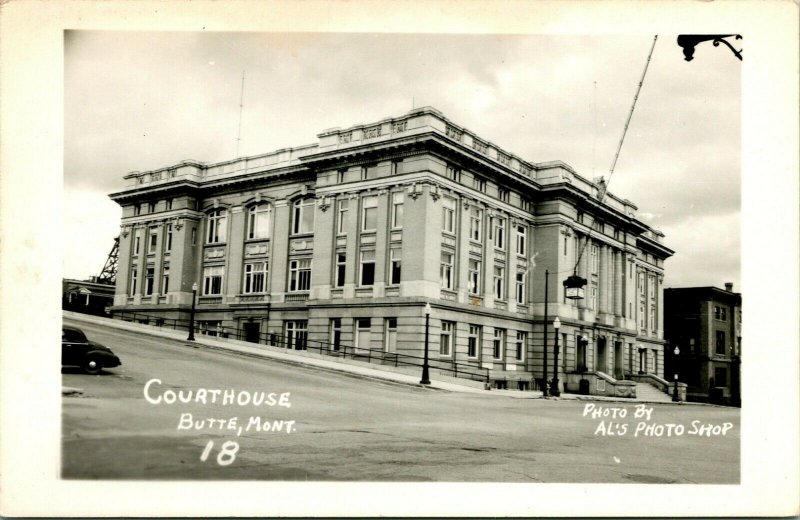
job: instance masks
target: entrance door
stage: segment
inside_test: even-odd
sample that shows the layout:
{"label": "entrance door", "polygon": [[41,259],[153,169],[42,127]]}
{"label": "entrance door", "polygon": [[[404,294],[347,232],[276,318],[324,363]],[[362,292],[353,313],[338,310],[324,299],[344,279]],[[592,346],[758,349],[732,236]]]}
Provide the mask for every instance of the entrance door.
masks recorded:
{"label": "entrance door", "polygon": [[243,327],[244,327],[245,341],[255,343],[259,343],[260,335],[260,322],[244,322]]}
{"label": "entrance door", "polygon": [[601,336],[597,338],[597,359],[596,370],[607,374],[608,369],[607,365],[606,346],[606,338]]}

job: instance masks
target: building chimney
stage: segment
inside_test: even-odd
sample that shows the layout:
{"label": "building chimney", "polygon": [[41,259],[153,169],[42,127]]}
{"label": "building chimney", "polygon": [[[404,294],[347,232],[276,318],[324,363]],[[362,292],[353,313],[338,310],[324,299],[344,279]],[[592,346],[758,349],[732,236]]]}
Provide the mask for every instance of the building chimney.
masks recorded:
{"label": "building chimney", "polygon": [[728,282],[730,283],[725,283],[725,288],[727,292],[733,292],[733,283]]}

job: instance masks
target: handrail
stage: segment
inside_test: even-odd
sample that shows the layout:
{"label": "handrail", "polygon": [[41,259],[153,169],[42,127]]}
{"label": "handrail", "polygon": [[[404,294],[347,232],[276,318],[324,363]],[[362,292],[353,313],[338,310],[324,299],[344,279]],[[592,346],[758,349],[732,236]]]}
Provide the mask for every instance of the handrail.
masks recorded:
{"label": "handrail", "polygon": [[[330,342],[303,338],[299,343],[281,334],[265,332],[258,334],[259,344],[300,351],[317,351],[328,356],[355,359],[377,364],[392,364],[396,367],[422,367],[425,357],[399,352],[389,352],[381,348],[361,347],[357,348],[350,344],[342,343],[337,346]],[[480,381],[488,383],[490,378],[489,369],[457,362],[453,359],[445,359],[429,358],[428,363],[429,369],[452,374],[453,377]],[[134,311],[114,311],[112,319],[118,319],[177,330],[189,330],[189,320],[156,316]],[[217,337],[243,340],[246,336],[244,329],[219,325],[212,329],[202,330],[199,323],[195,320],[195,333]]]}

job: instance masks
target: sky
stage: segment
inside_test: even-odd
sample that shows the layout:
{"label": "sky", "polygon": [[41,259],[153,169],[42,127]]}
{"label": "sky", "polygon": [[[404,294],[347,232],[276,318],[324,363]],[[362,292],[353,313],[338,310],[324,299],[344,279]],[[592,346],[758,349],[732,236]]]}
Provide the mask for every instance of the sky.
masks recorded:
{"label": "sky", "polygon": [[[653,42],[653,36],[497,35],[368,33],[316,33],[69,31],[65,32],[64,277],[83,279],[99,274],[119,232],[121,210],[107,195],[125,188],[124,174],[161,168],[189,159],[212,163],[235,158],[241,113],[240,156],[256,155],[281,148],[315,143],[319,131],[399,116],[418,106],[434,106],[457,124],[531,162],[564,161],[587,179],[608,175]],[[693,61],[686,62],[674,35],[660,35],[657,41],[615,170],[610,179],[609,191],[638,205],[638,218],[665,234],[665,244],[676,252],[665,266],[665,287],[740,285],[741,156],[741,62],[723,46],[697,45]]]}

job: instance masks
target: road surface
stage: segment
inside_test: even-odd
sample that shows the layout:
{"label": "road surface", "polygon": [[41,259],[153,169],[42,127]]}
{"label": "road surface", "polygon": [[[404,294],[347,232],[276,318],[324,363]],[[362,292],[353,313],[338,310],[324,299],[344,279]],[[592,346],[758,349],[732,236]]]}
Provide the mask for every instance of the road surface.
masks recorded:
{"label": "road surface", "polygon": [[[63,397],[62,479],[198,479],[346,481],[445,481],[454,482],[739,483],[740,414],[738,409],[691,405],[649,404],[650,416],[636,418],[637,407],[631,403],[564,400],[516,399],[492,394],[457,393],[366,379],[335,372],[196,347],[186,342],[169,340],[103,326],[74,322],[92,339],[109,346],[123,360],[123,365],[91,377],[71,368],[62,368],[63,386],[83,389],[81,397]],[[222,403],[225,390],[232,390],[233,402]],[[206,389],[205,403],[197,401],[200,389]]]}

